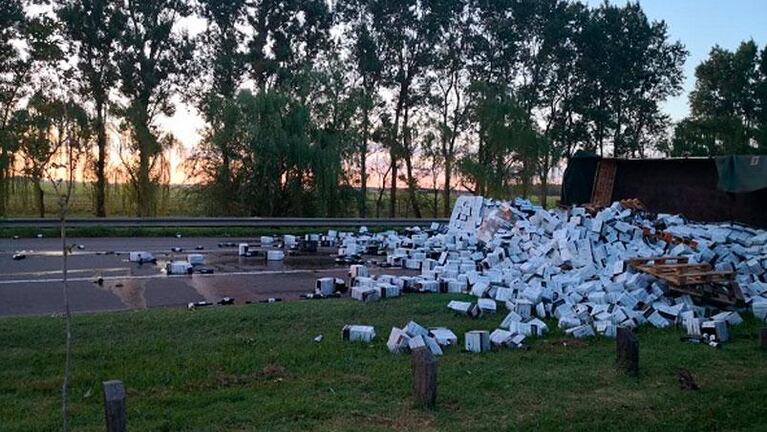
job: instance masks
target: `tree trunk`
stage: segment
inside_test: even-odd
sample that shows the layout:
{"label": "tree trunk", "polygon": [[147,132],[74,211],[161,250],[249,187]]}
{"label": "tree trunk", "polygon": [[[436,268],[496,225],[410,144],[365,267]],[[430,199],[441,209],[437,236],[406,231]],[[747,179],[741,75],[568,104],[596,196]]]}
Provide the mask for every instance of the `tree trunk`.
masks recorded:
{"label": "tree trunk", "polygon": [[360,187],[360,194],[358,206],[359,210],[359,214],[361,218],[367,218],[367,207],[366,203],[367,199],[367,179],[366,162],[368,147],[369,112],[368,101],[367,102],[368,93],[366,89],[363,99],[363,123],[362,144],[360,150],[360,178],[361,182]]}
{"label": "tree trunk", "polygon": [[6,169],[4,165],[5,153],[4,149],[1,156],[0,154],[0,217],[6,216],[6,206],[7,188]]}
{"label": "tree trunk", "polygon": [[107,142],[104,115],[104,104],[102,100],[96,99],[96,117],[97,139],[97,146],[98,156],[96,162],[96,191],[95,195],[96,201],[96,217],[106,217],[105,202],[105,197],[106,181],[105,177],[106,153]]}
{"label": "tree trunk", "polygon": [[522,189],[521,194],[523,198],[528,198],[529,190],[530,177],[529,172],[529,162],[525,159],[523,159],[522,164],[522,175],[521,179],[522,185],[521,183]]}
{"label": "tree trunk", "polygon": [[390,168],[392,175],[390,188],[389,217],[394,218],[396,214],[396,209],[397,175],[397,166],[396,155],[394,154],[394,150],[390,151],[391,164]]}
{"label": "tree trunk", "polygon": [[408,190],[413,211],[416,218],[421,218],[422,216],[417,198],[417,181],[413,174],[412,151],[410,144],[410,133],[408,129],[409,112],[409,108],[405,107],[403,119],[402,131],[403,137],[403,144],[406,168]]}
{"label": "tree trunk", "polygon": [[444,201],[443,204],[444,216],[450,215],[451,210],[451,206],[450,202],[451,190],[452,163],[448,158],[445,158],[444,180],[443,193],[443,197]]}
{"label": "tree trunk", "polygon": [[45,218],[44,192],[42,188],[41,181],[40,179],[33,179],[35,191],[37,202],[38,214],[40,218]]}
{"label": "tree trunk", "polygon": [[151,202],[154,198],[151,193],[151,182],[149,174],[150,157],[146,148],[142,148],[139,152],[139,171],[137,177],[136,193],[137,205],[137,217],[146,217],[151,215]]}
{"label": "tree trunk", "polygon": [[548,159],[547,159],[541,172],[540,175],[541,184],[540,185],[541,189],[540,194],[540,199],[541,205],[545,210],[547,207],[547,198],[548,192],[547,194],[548,178]]}

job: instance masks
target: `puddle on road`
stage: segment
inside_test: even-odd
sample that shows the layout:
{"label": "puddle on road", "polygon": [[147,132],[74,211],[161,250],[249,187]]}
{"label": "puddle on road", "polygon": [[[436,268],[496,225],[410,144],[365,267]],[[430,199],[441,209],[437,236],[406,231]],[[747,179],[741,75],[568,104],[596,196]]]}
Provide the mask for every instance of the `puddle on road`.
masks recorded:
{"label": "puddle on road", "polygon": [[147,280],[141,279],[129,279],[125,280],[115,280],[105,281],[103,285],[98,287],[104,290],[110,292],[119,298],[124,305],[134,309],[146,309],[147,307],[145,296],[144,296]]}

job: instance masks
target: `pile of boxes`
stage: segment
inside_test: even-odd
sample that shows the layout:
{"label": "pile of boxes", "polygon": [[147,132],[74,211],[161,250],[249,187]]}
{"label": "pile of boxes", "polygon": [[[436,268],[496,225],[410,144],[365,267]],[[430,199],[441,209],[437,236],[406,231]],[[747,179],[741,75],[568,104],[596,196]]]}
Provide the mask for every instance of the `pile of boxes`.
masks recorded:
{"label": "pile of boxes", "polygon": [[[734,224],[704,224],[688,222],[680,216],[665,214],[654,215],[616,203],[591,216],[582,208],[545,210],[522,199],[505,202],[470,196],[460,196],[447,227],[432,226],[429,230],[412,229],[402,235],[392,231],[375,234],[342,234],[344,251],[362,251],[370,244],[377,244],[387,253],[385,265],[418,270],[417,276],[360,275],[361,266],[350,269],[353,298],[372,301],[406,292],[435,292],[468,293],[477,297],[477,302],[450,302],[448,307],[457,313],[473,317],[494,312],[499,304],[509,310],[498,330],[486,336],[490,344],[520,347],[525,337],[538,336],[548,331],[543,319],[552,319],[571,337],[579,338],[600,335],[615,337],[617,328],[650,325],[660,328],[678,326],[686,329],[690,337],[708,343],[718,344],[727,340],[727,327],[740,323],[739,315],[721,311],[710,305],[697,303],[687,295],[671,296],[664,282],[643,273],[631,272],[623,262],[631,257],[687,256],[692,264],[707,262],[720,271],[734,271],[749,308],[759,319],[767,318],[767,232]],[[390,350],[398,352],[414,336],[404,330],[394,329],[390,338]],[[467,349],[482,351],[487,346],[484,334],[472,335],[466,340]]]}

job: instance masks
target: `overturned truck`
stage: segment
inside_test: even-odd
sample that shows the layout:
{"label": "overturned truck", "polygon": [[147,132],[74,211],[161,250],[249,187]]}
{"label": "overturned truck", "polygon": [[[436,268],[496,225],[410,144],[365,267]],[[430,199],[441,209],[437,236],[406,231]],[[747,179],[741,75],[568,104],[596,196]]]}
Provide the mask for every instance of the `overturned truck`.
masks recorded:
{"label": "overturned truck", "polygon": [[682,214],[691,220],[707,222],[733,221],[763,228],[767,227],[767,156],[727,156],[712,158],[623,159],[615,158],[600,158],[592,153],[580,151],[570,161],[563,177],[561,197],[561,203],[565,205],[580,205],[590,203],[602,206],[625,199],[639,199],[647,210],[658,213]]}

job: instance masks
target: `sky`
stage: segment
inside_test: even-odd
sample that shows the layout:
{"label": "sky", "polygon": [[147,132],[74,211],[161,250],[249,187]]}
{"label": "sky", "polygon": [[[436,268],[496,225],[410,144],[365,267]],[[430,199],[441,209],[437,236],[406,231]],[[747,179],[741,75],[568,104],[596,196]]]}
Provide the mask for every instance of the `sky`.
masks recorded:
{"label": "sky", "polygon": [[[684,68],[685,79],[683,91],[680,95],[665,102],[663,106],[664,111],[676,122],[689,114],[688,96],[695,84],[694,73],[695,67],[707,58],[712,47],[717,45],[730,50],[735,50],[741,41],[753,39],[761,49],[767,42],[767,0],[644,0],[639,1],[650,20],[664,20],[667,24],[671,40],[680,40],[689,52]],[[182,144],[184,148],[180,153],[187,153],[200,139],[199,131],[204,127],[201,117],[190,107],[181,104],[172,118],[160,119],[161,126],[172,132]],[[192,34],[202,30],[202,22],[190,23],[188,28]],[[183,173],[174,169],[173,182],[183,182]],[[599,6],[604,0],[584,0],[589,6]],[[623,0],[610,2],[620,5],[627,3]]]}

